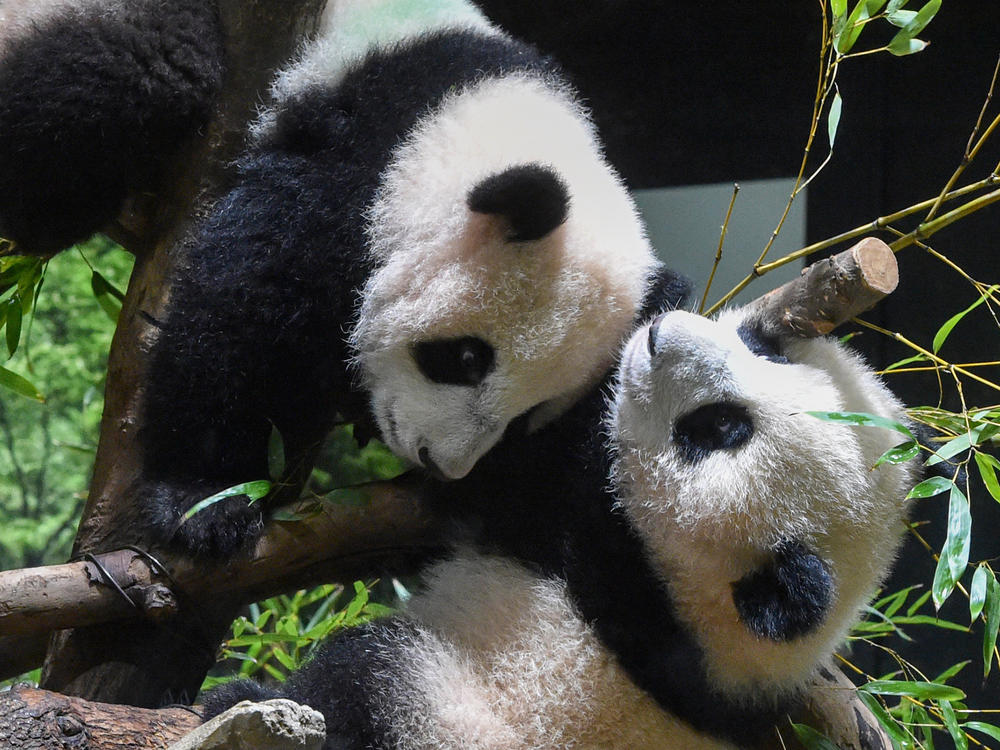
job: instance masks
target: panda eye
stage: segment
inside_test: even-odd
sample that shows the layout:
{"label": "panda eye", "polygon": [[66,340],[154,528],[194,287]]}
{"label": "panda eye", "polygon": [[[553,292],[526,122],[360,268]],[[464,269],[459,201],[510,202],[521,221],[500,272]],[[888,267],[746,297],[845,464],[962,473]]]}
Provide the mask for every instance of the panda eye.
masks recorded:
{"label": "panda eye", "polygon": [[672,436],[673,441],[678,447],[683,458],[692,463],[696,463],[717,450],[738,448],[748,442],[754,432],[753,421],[746,407],[738,404],[724,402],[705,405],[679,418],[675,425]]}
{"label": "panda eye", "polygon": [[482,382],[494,367],[495,355],[493,347],[481,339],[474,337],[460,337],[462,338],[418,342],[413,348],[413,357],[421,373],[431,381],[440,384],[475,386]]}
{"label": "panda eye", "polygon": [[744,323],[738,327],[737,334],[741,340],[751,353],[775,363],[787,364],[791,361],[781,353],[781,342],[779,337],[766,334],[759,323]]}

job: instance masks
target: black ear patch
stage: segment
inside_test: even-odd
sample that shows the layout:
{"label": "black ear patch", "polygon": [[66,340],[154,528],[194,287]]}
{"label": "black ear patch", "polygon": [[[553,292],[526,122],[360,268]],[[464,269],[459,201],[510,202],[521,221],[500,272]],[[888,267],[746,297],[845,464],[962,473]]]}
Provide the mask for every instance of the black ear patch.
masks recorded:
{"label": "black ear patch", "polygon": [[486,178],[469,192],[467,203],[473,212],[502,216],[510,223],[509,241],[518,242],[536,240],[545,236],[562,224],[567,218],[569,206],[569,194],[565,183],[551,168],[538,164],[526,164],[512,167]]}

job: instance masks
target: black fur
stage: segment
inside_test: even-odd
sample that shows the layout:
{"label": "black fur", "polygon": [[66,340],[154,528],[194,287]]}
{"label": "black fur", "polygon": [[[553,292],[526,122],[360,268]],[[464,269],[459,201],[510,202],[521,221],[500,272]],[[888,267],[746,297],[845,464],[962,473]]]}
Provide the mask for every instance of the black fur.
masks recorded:
{"label": "black fur", "polygon": [[832,602],[833,583],[829,570],[823,561],[800,542],[787,539],[775,549],[771,563],[733,583],[733,599],[740,618],[750,630],[763,638],[779,642],[787,641],[809,633],[822,623]]}
{"label": "black fur", "polygon": [[672,433],[672,439],[678,447],[683,458],[690,463],[695,464],[706,458],[713,452],[719,450],[735,450],[749,441],[754,433],[753,421],[745,406],[734,403],[712,403],[700,407],[680,417],[675,424]]}
{"label": "black fur", "polygon": [[[227,556],[253,542],[265,505],[248,508],[244,499],[228,501],[179,524],[180,516],[202,498],[239,483],[267,478],[267,442],[273,426],[282,434],[288,467],[306,473],[319,443],[339,416],[372,430],[366,395],[356,389],[345,364],[349,356],[344,334],[358,306],[357,293],[373,270],[365,245],[364,210],[370,204],[393,149],[424,113],[452,89],[516,69],[552,75],[551,63],[521,43],[463,32],[443,32],[367,57],[334,88],[312,88],[290,102],[279,112],[273,133],[241,160],[238,183],[184,247],[171,284],[170,307],[153,348],[140,437],[144,458],[144,493],[151,498],[146,519],[159,535],[198,555]],[[290,495],[299,481],[294,476],[286,482]]]}
{"label": "black fur", "polygon": [[214,4],[203,0],[128,0],[114,3],[113,13],[101,7],[62,9],[27,33],[11,40],[0,61],[0,234],[16,241],[18,252],[48,255],[88,236],[115,218],[127,193],[152,187],[171,154],[206,123],[223,74],[223,41]]}
{"label": "black fur", "polygon": [[[408,657],[400,651],[400,642],[412,642],[417,636],[413,624],[402,618],[388,618],[343,631],[325,645],[310,662],[290,676],[289,680],[278,688],[266,689],[249,680],[238,680],[211,690],[204,699],[206,721],[242,700],[264,700],[274,698],[287,698],[310,706],[324,715],[327,734],[324,750],[360,750],[394,747],[392,729],[383,722],[385,689],[404,679],[399,670]],[[419,695],[414,695],[413,711],[421,711]]]}
{"label": "black fur", "polygon": [[550,169],[540,164],[529,164],[509,168],[503,172],[488,177],[475,187],[468,196],[468,206],[474,212],[499,215],[505,218],[509,224],[508,241],[521,242],[541,239],[566,221],[569,207],[569,196],[568,189],[559,176]]}

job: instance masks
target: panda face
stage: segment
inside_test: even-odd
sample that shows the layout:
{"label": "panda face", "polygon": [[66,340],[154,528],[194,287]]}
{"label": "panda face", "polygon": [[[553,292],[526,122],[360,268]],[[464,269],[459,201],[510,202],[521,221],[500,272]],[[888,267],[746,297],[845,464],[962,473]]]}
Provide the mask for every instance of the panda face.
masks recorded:
{"label": "panda face", "polygon": [[[793,686],[808,677],[820,653],[831,652],[889,565],[901,532],[906,493],[914,480],[915,469],[907,465],[874,465],[881,454],[900,441],[898,434],[879,428],[853,428],[818,420],[805,411],[862,411],[900,420],[903,407],[860,360],[832,340],[767,337],[750,308],[729,311],[714,321],[684,312],[666,313],[639,330],[623,348],[618,387],[607,426],[615,448],[615,477],[621,506],[639,533],[654,564],[675,597],[679,614],[704,645],[709,672],[727,689],[746,690],[750,685]],[[835,592],[823,620],[805,635],[782,644],[762,638],[743,625],[733,599],[734,584],[767,565],[777,550],[792,542],[812,550],[828,570]]]}
{"label": "panda face", "polygon": [[630,197],[603,159],[590,123],[569,96],[547,81],[520,74],[486,81],[448,96],[395,151],[367,217],[367,240],[377,268],[361,292],[361,306],[351,338],[360,385],[370,393],[372,410],[384,440],[394,452],[446,478],[461,478],[502,436],[512,420],[531,411],[530,428],[555,416],[605,373],[643,298],[647,279],[656,263]]}

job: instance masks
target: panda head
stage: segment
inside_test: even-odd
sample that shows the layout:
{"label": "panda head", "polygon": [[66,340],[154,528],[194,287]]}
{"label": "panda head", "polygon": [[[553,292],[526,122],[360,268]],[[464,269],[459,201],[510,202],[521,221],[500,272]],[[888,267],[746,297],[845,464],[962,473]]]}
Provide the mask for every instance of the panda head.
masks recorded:
{"label": "panda head", "polygon": [[[641,538],[652,565],[671,590],[681,618],[702,643],[710,672],[723,687],[746,691],[752,686],[781,689],[807,678],[821,655],[830,654],[887,571],[902,533],[907,494],[917,469],[910,465],[875,464],[884,452],[900,442],[899,434],[887,429],[852,427],[819,420],[807,411],[857,411],[902,420],[904,409],[867,366],[835,340],[772,336],[751,307],[726,312],[716,321],[680,311],[663,314],[639,329],[624,347],[608,424],[615,454],[614,474],[621,508]],[[792,612],[784,632],[753,626],[737,598],[740,587],[753,586],[790,549],[807,551],[819,574],[823,590],[809,612]]]}
{"label": "panda head", "polygon": [[489,80],[451,96],[397,148],[368,214],[367,235],[377,268],[361,292],[361,306],[351,340],[361,385],[370,393],[372,411],[384,440],[394,452],[448,479],[461,478],[502,436],[512,420],[531,411],[529,429],[555,416],[606,372],[641,303],[655,261],[630,197],[601,155],[589,121],[566,94],[543,80],[515,76]]}

